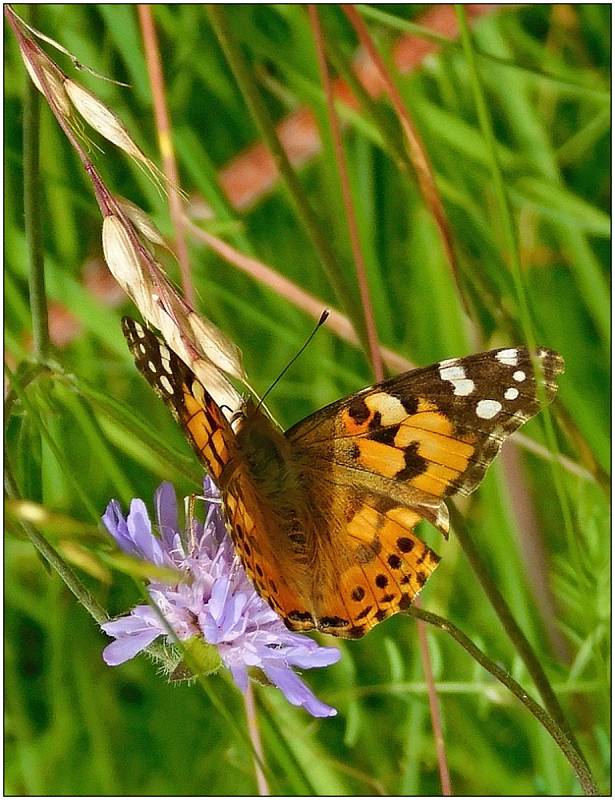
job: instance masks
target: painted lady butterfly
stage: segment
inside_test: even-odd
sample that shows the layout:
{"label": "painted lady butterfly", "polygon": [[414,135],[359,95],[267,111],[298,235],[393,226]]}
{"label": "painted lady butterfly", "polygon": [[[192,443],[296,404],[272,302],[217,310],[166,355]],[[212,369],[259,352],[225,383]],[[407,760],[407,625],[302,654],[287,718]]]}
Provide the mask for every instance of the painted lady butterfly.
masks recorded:
{"label": "painted lady butterfly", "polygon": [[[447,537],[450,517],[444,499],[457,493],[468,494],[477,487],[506,437],[540,410],[531,358],[526,348],[499,349],[412,370],[328,405],[284,432],[249,398],[232,425],[192,371],[150,331],[129,318],[123,320],[123,330],[139,369],[175,414],[202,462],[222,491],[228,527],[240,559],[260,595],[279,613],[291,630],[317,629],[339,637],[359,638],[382,620],[409,606],[439,562],[439,558],[413,531],[419,521],[425,518]],[[536,352],[546,399],[551,402],[557,390],[554,378],[565,369],[562,357],[542,347]]]}

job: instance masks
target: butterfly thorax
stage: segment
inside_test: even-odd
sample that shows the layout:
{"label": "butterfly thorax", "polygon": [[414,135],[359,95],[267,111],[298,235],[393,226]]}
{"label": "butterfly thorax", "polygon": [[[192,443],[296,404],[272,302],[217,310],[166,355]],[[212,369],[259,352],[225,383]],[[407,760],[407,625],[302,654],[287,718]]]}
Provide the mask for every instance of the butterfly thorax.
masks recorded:
{"label": "butterfly thorax", "polygon": [[289,444],[280,428],[249,401],[244,410],[244,416],[238,423],[236,429],[236,443],[242,457],[241,461],[255,483],[265,494],[271,497],[286,493],[293,489],[293,478],[289,468],[291,455]]}
{"label": "butterfly thorax", "polygon": [[304,532],[305,496],[294,461],[291,445],[281,429],[264,413],[249,400],[244,409],[244,416],[238,423],[235,430],[237,447],[240,457],[229,463],[221,478],[221,488],[223,492],[238,478],[237,471],[241,470],[256,489],[270,529],[270,534],[276,537],[281,548],[288,549],[299,556],[305,551],[306,539]]}

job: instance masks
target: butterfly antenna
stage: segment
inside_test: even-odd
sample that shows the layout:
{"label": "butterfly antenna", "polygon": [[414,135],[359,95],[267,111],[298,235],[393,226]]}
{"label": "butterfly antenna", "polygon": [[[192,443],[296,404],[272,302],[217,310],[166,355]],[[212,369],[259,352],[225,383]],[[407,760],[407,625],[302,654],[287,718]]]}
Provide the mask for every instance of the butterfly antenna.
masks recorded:
{"label": "butterfly antenna", "polygon": [[265,399],[307,347],[319,329],[326,321],[330,314],[329,310],[325,309],[322,313],[315,327],[299,350],[281,372],[259,400],[255,410],[256,411],[262,406]]}

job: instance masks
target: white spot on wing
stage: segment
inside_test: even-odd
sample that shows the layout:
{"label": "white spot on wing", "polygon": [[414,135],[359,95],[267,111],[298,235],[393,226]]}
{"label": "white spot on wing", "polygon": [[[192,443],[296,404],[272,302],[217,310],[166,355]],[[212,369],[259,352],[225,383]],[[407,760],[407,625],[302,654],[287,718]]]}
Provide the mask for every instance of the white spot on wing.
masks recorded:
{"label": "white spot on wing", "polygon": [[151,372],[155,373],[158,371],[156,366],[152,361],[148,361],[148,366]]}
{"label": "white spot on wing", "polygon": [[484,399],[479,401],[476,407],[476,413],[479,418],[488,420],[496,416],[502,408],[502,404],[496,400]]}
{"label": "white spot on wing", "polygon": [[471,394],[475,391],[475,385],[473,381],[469,379],[463,379],[465,380],[456,381],[454,384],[454,395],[459,396],[467,396]]}
{"label": "white spot on wing", "polygon": [[523,370],[518,370],[513,373],[513,379],[518,382],[523,382],[526,378],[526,374]]}
{"label": "white spot on wing", "polygon": [[161,375],[159,379],[160,383],[167,393],[171,395],[174,394],[173,386],[165,375]]}
{"label": "white spot on wing", "polygon": [[467,379],[464,367],[460,365],[456,365],[442,366],[442,362],[439,368],[439,372],[441,379],[452,383],[454,388],[454,394],[457,396],[469,396],[475,389],[474,381]]}
{"label": "white spot on wing", "polygon": [[517,366],[518,362],[518,350],[515,348],[511,348],[498,351],[495,355],[496,360],[505,365],[512,366]]}
{"label": "white spot on wing", "polygon": [[511,387],[506,390],[506,391],[504,395],[505,399],[508,400],[516,400],[519,395],[519,391],[515,387]]}
{"label": "white spot on wing", "polygon": [[139,349],[142,354],[144,354],[148,351],[147,350],[146,346],[142,343],[139,344]]}
{"label": "white spot on wing", "polygon": [[460,359],[456,358],[453,358],[449,359],[443,360],[439,362],[439,367],[441,368],[445,368],[458,363]]}
{"label": "white spot on wing", "polygon": [[381,417],[381,425],[385,426],[399,424],[408,414],[401,401],[397,398],[385,392],[379,392],[366,398],[365,402],[370,411],[379,412]]}
{"label": "white spot on wing", "polygon": [[465,370],[463,366],[448,366],[444,367],[440,366],[439,372],[442,380],[449,381],[453,381],[466,378]]}

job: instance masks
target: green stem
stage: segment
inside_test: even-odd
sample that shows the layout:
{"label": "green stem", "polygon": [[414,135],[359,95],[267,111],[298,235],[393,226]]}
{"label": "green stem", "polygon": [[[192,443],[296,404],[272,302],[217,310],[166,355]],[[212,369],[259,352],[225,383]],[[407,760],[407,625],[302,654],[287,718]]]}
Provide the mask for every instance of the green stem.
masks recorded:
{"label": "green stem", "polygon": [[[110,618],[105,610],[91,594],[79,579],[73,570],[60,555],[35,528],[25,522],[20,522],[23,530],[32,543],[51,568],[55,570],[65,584],[99,625]],[[9,466],[5,462],[5,486],[7,494],[11,499],[22,499]]]}
{"label": "green stem", "polygon": [[489,573],[472,539],[462,516],[453,504],[449,502],[449,510],[455,533],[473,570],[477,577],[503,627],[524,663],[551,717],[566,734],[568,739],[578,752],[579,757],[583,758],[581,751],[564,714],[563,710],[531,645],[514,618],[504,598]]}
{"label": "green stem", "polygon": [[468,68],[470,83],[473,91],[477,114],[491,165],[491,172],[494,193],[498,207],[510,264],[510,270],[515,289],[523,331],[529,348],[534,351],[536,344],[530,311],[523,283],[521,261],[511,205],[506,188],[497,150],[497,145],[482,83],[476,64],[475,54],[465,11],[461,5],[457,4],[456,8],[463,48]]}
{"label": "green stem", "polygon": [[412,605],[405,613],[435,626],[449,634],[483,667],[514,694],[545,729],[553,739],[560,749],[574,771],[586,796],[598,796],[599,792],[589,768],[566,731],[503,669],[484,654],[465,634],[449,621],[437,615]]}
{"label": "green stem", "polygon": [[24,104],[23,135],[24,203],[24,223],[30,263],[29,276],[29,287],[34,351],[37,358],[43,360],[49,356],[50,342],[48,324],[48,312],[45,288],[44,259],[41,230],[41,216],[42,196],[40,186],[39,152],[40,146],[40,95],[33,82],[27,80]]}
{"label": "green stem", "polygon": [[309,202],[276,133],[274,125],[258,90],[245,58],[236,42],[228,24],[225,12],[221,5],[208,5],[207,8],[211,23],[221,45],[241,92],[265,142],[300,218],[317,252],[330,284],[354,327],[360,340],[366,356],[370,353],[363,316],[357,302],[354,292],[338,262],[327,235]]}

